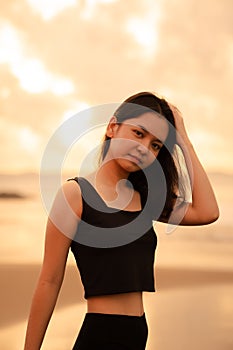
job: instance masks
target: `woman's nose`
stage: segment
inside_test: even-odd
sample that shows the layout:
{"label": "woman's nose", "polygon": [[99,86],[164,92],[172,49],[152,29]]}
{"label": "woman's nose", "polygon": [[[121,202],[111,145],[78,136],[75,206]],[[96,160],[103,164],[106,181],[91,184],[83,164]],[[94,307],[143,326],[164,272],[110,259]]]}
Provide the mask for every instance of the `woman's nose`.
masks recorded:
{"label": "woman's nose", "polygon": [[148,152],[148,147],[142,143],[138,143],[137,148],[138,151],[142,154],[147,154]]}

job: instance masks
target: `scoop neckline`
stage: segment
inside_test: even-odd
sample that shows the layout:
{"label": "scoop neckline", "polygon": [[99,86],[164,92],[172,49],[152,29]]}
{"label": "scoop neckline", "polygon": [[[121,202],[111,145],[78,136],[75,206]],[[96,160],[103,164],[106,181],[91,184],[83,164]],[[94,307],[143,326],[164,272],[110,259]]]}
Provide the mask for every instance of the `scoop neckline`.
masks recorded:
{"label": "scoop neckline", "polygon": [[[134,211],[119,209],[121,208],[112,207],[108,206],[106,202],[104,200],[100,195],[96,189],[92,184],[90,181],[83,177],[79,177],[80,179],[84,179],[95,192],[103,203],[107,208],[113,210],[117,212],[136,213],[138,213],[142,212],[142,209]],[[140,203],[141,201],[141,194],[140,196]]]}

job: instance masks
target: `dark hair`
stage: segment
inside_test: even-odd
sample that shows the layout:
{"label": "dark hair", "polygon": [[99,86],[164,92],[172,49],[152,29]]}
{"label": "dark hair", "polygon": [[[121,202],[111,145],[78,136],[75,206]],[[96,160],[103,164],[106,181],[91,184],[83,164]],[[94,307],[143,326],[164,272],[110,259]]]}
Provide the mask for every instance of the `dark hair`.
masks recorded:
{"label": "dark hair", "polygon": [[[169,218],[174,205],[175,198],[177,197],[178,181],[178,172],[172,154],[176,141],[176,134],[174,116],[166,100],[158,97],[152,93],[148,92],[141,92],[126,99],[117,109],[114,114],[119,124],[126,120],[134,117],[138,117],[144,113],[153,111],[163,116],[168,122],[169,129],[167,138],[157,157],[157,160],[162,168],[165,176],[167,192],[166,195],[165,204],[162,211],[159,216],[161,218]],[[158,164],[155,160],[148,168],[130,173],[128,180],[131,182],[135,190],[139,191],[142,199],[142,203],[145,203],[149,198],[153,209],[153,203],[159,198],[162,186],[161,185],[161,177],[156,178],[156,173],[158,170]],[[101,153],[101,161],[104,159],[109,149],[111,138],[105,135]],[[153,187],[151,190],[151,180],[150,183],[150,191],[148,191],[148,184],[147,180],[148,176],[153,179]]]}

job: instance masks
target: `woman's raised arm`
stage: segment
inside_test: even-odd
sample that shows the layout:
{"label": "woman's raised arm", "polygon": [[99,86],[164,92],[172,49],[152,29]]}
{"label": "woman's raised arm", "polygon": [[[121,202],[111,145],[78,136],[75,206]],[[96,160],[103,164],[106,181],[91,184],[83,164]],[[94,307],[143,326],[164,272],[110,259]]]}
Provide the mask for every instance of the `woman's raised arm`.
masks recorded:
{"label": "woman's raised arm", "polygon": [[192,189],[192,203],[182,203],[179,205],[175,205],[174,209],[169,219],[169,223],[183,225],[202,225],[209,224],[217,220],[219,216],[219,211],[217,202],[211,185],[207,175],[197,156],[193,146],[187,134],[182,116],[180,112],[177,108],[170,104],[170,107],[174,115],[176,128],[177,142],[183,153],[188,171]]}

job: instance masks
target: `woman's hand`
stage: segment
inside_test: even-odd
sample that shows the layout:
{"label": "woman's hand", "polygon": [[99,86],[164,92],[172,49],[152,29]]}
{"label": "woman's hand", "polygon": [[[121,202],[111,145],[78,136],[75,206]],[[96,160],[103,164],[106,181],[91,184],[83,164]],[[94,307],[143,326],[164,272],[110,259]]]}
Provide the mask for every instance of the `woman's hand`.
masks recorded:
{"label": "woman's hand", "polygon": [[169,106],[173,114],[175,122],[176,132],[176,140],[178,145],[182,148],[184,147],[187,142],[190,142],[188,135],[186,131],[182,114],[177,107],[170,103],[169,102]]}

